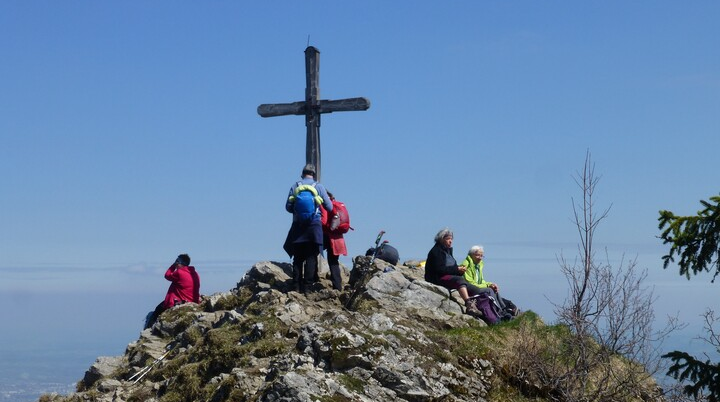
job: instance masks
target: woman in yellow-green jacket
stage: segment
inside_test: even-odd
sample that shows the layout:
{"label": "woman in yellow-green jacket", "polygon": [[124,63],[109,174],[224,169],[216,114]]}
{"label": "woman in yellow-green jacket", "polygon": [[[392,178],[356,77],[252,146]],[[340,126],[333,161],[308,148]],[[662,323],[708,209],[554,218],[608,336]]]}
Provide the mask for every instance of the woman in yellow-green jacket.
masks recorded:
{"label": "woman in yellow-green jacket", "polygon": [[482,293],[489,293],[498,303],[503,310],[505,307],[503,301],[499,296],[499,287],[494,283],[485,280],[483,273],[483,268],[484,264],[483,260],[484,256],[484,246],[476,245],[471,247],[465,260],[460,264],[466,268],[464,275],[465,280],[472,286],[468,286],[468,293],[475,295]]}
{"label": "woman in yellow-green jacket", "polygon": [[477,245],[471,247],[463,263],[459,264],[467,267],[463,277],[470,283],[479,288],[490,288],[497,292],[497,285],[484,279],[483,275],[484,257],[484,250],[483,246]]}

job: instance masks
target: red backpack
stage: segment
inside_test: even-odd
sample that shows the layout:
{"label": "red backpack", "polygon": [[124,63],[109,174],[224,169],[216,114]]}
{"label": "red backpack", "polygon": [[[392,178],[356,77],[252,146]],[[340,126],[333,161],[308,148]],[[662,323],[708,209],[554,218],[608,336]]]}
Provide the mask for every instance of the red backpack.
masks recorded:
{"label": "red backpack", "polygon": [[346,234],[351,228],[349,214],[346,207],[344,203],[334,200],[332,202],[333,205],[332,216],[330,216],[328,227],[331,232]]}

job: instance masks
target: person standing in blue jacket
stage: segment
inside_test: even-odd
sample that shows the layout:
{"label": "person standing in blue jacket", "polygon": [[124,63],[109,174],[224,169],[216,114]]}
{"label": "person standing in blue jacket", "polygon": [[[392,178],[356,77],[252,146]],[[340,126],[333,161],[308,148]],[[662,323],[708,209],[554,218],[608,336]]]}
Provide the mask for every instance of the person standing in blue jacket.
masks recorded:
{"label": "person standing in blue jacket", "polygon": [[[302,169],[301,180],[293,184],[290,189],[285,204],[286,211],[293,214],[293,220],[283,247],[290,257],[293,257],[293,290],[303,293],[317,280],[317,260],[323,245],[323,234],[321,220],[321,204],[329,213],[334,208],[325,188],[315,180],[316,176],[315,165],[308,164]],[[305,190],[312,192],[315,199],[315,210],[308,219],[303,216],[297,210],[299,192]]]}

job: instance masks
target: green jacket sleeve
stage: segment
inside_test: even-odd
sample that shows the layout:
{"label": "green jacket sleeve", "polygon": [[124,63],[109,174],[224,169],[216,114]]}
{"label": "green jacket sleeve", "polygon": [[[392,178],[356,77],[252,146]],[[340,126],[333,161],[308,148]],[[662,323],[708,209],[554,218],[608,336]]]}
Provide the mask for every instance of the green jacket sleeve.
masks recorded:
{"label": "green jacket sleeve", "polygon": [[[478,264],[474,264],[471,257],[468,255],[461,265],[463,265],[467,268],[464,274],[464,279],[471,284],[481,288],[489,287],[492,283],[484,280],[482,270],[484,265],[482,261]],[[479,273],[479,276],[477,275],[476,266],[479,265],[478,269]]]}
{"label": "green jacket sleeve", "polygon": [[475,273],[475,265],[472,261],[471,257],[468,255],[461,265],[465,266],[466,270],[464,274],[464,279],[471,284],[478,286],[477,279]]}

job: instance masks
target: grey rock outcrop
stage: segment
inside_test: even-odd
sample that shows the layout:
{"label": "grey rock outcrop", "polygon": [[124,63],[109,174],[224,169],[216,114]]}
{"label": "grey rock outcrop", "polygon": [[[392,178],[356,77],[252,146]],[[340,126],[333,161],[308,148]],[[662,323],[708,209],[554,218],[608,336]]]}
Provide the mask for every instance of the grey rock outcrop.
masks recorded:
{"label": "grey rock outcrop", "polygon": [[177,400],[244,401],[485,401],[495,369],[489,361],[478,358],[453,358],[433,341],[433,332],[484,326],[482,322],[463,314],[461,304],[449,297],[448,290],[422,281],[422,271],[410,266],[391,266],[380,260],[371,265],[368,257],[355,257],[353,272],[343,269],[344,283],[352,283],[343,292],[333,290],[325,277],[317,287],[304,295],[290,290],[291,266],[285,263],[261,262],[254,265],[231,291],[206,297],[201,304],[187,304],[165,311],[152,327],[142,332],[138,340],[128,345],[125,355],[112,358],[100,358],[86,373],[76,394],[47,397],[50,402],[91,400],[100,402]]}
{"label": "grey rock outcrop", "polygon": [[86,372],[83,380],[84,384],[92,385],[102,378],[112,375],[114,371],[122,365],[123,361],[123,357],[99,357]]}

